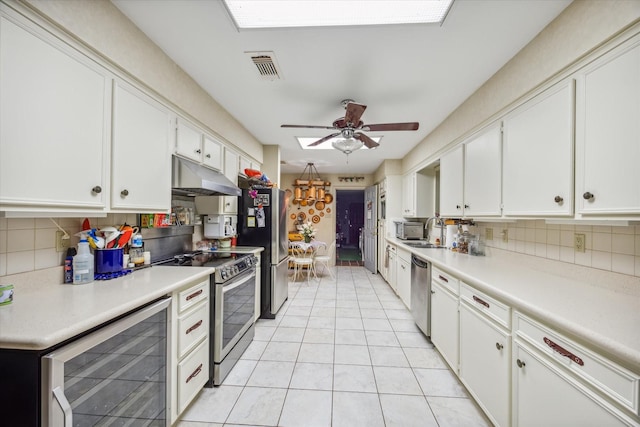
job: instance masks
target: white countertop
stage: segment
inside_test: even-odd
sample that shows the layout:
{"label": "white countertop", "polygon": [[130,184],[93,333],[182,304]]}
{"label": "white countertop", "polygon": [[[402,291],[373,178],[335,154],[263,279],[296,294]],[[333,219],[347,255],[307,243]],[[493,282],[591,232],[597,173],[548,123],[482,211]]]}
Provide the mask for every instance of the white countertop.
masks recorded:
{"label": "white countertop", "polygon": [[411,248],[395,237],[386,240],[429,261],[437,267],[447,271],[467,283],[505,303],[514,309],[538,319],[572,338],[585,343],[640,374],[640,278],[504,251],[487,247],[487,256],[473,256],[453,252],[446,249],[433,249]]}
{"label": "white countertop", "polygon": [[[117,279],[94,282],[82,285],[62,284],[43,275],[33,274],[21,283],[15,283],[13,303],[5,306],[0,306],[0,348],[39,350],[48,348],[170,293],[190,282],[208,276],[214,272],[214,268],[206,267],[192,267],[188,268],[163,266],[143,269]],[[56,277],[62,278],[61,269],[54,269],[57,273]]]}

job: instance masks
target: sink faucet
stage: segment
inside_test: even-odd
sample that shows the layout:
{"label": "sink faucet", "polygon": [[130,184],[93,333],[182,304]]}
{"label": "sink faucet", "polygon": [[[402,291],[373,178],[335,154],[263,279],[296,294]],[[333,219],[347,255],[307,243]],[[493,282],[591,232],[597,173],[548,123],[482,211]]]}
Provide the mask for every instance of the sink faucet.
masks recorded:
{"label": "sink faucet", "polygon": [[430,229],[431,224],[434,220],[436,221],[436,225],[439,225],[441,229],[440,238],[440,245],[444,245],[444,221],[439,215],[439,214],[434,215],[436,216],[430,217],[429,217],[425,225],[426,232],[427,232],[426,236],[426,240],[430,242],[430,233],[431,227]]}

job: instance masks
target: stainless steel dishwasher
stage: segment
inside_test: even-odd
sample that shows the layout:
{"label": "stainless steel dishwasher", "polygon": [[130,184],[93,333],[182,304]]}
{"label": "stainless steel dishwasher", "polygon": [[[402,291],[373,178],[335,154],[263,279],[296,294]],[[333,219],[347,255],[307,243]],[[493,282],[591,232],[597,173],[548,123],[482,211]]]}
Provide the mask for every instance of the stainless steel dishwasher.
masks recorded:
{"label": "stainless steel dishwasher", "polygon": [[412,254],[411,271],[411,311],[416,324],[426,336],[430,336],[431,289],[431,264],[413,255]]}

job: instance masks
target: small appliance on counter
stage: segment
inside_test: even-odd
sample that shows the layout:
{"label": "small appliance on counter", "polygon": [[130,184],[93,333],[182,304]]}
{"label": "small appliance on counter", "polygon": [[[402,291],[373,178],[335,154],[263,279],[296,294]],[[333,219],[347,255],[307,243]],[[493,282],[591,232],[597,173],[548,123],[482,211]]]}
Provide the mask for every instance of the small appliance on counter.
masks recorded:
{"label": "small appliance on counter", "polygon": [[418,240],[424,238],[424,225],[422,222],[402,221],[394,221],[395,227],[395,234],[396,238],[404,240]]}
{"label": "small appliance on counter", "polygon": [[237,224],[237,217],[233,215],[205,215],[203,220],[204,224],[204,238],[216,239],[229,238],[236,236]]}

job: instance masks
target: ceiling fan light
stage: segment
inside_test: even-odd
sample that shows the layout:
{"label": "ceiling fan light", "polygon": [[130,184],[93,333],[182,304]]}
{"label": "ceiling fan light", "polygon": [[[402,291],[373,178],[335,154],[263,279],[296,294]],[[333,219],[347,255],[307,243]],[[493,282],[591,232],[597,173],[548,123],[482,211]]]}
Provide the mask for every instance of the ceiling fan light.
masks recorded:
{"label": "ceiling fan light", "polygon": [[332,146],[336,149],[341,151],[346,154],[350,154],[355,151],[363,147],[363,142],[354,138],[340,138],[342,139],[337,139],[332,142]]}

